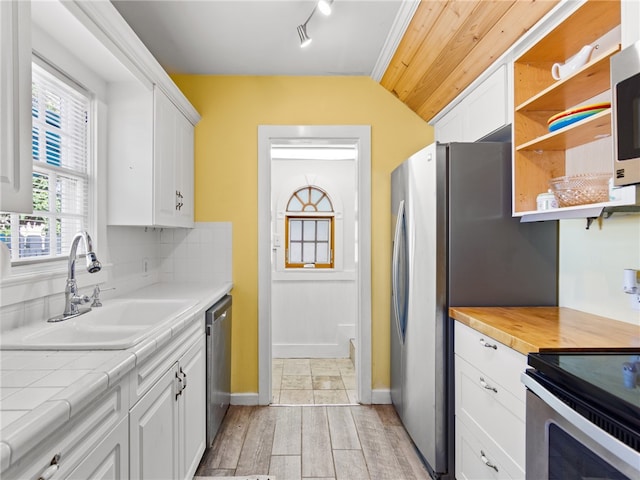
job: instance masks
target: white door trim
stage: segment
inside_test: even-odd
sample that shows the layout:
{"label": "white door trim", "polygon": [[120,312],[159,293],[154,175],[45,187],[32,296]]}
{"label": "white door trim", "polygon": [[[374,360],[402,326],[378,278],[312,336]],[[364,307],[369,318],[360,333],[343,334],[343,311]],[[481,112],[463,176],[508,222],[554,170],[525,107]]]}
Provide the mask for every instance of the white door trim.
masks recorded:
{"label": "white door trim", "polygon": [[371,384],[371,127],[367,125],[323,126],[289,126],[259,125],[258,130],[258,275],[259,287],[258,310],[259,383],[258,402],[261,406],[270,404],[272,399],[271,384],[271,295],[272,251],[271,218],[273,209],[271,202],[271,166],[270,149],[273,140],[294,140],[304,143],[324,142],[328,140],[352,140],[358,147],[358,157],[356,165],[358,187],[357,198],[357,220],[358,252],[356,262],[356,277],[358,296],[358,303],[356,363],[357,393],[359,403],[370,404],[372,395]]}

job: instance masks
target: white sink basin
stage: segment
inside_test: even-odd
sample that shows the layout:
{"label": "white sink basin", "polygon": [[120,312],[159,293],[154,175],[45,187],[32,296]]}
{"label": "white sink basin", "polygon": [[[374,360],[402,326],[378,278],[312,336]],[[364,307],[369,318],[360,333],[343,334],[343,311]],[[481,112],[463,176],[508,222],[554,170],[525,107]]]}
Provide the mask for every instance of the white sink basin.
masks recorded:
{"label": "white sink basin", "polygon": [[0,341],[0,349],[41,350],[115,350],[129,348],[139,343],[165,324],[169,328],[174,319],[185,313],[196,304],[191,300],[182,300],[114,299],[105,301],[103,307],[93,308],[90,312],[71,319],[55,323],[41,322],[4,333]]}

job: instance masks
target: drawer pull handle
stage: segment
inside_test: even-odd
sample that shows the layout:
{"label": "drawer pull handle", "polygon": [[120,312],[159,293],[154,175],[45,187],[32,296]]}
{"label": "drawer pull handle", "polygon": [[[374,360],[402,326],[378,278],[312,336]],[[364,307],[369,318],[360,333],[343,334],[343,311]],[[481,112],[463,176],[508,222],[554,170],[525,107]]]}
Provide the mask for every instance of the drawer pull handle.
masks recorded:
{"label": "drawer pull handle", "polygon": [[486,383],[486,382],[483,377],[480,377],[480,384],[484,389],[489,390],[490,390],[496,393],[498,392],[496,388]]}
{"label": "drawer pull handle", "polygon": [[496,465],[491,463],[482,450],[481,451],[481,459],[486,466],[493,469],[497,472],[499,471]]}
{"label": "drawer pull handle", "polygon": [[60,458],[60,454],[56,454],[51,461],[50,465],[44,470],[38,478],[38,480],[48,480],[52,478],[54,474],[58,471],[59,467],[58,463]]}
{"label": "drawer pull handle", "polygon": [[497,345],[495,344],[491,344],[485,341],[484,338],[481,338],[480,340],[480,344],[483,346],[487,348],[491,348],[495,350],[497,350]]}

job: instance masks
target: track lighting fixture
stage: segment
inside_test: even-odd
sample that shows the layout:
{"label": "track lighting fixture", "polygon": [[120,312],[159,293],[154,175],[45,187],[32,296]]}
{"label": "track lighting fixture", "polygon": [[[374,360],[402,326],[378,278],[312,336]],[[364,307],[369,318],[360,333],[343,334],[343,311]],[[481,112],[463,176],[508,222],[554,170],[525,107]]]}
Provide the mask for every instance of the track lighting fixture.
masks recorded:
{"label": "track lighting fixture", "polygon": [[331,14],[332,9],[332,5],[335,0],[318,0],[311,13],[304,23],[300,25],[298,25],[297,30],[300,40],[300,44],[301,48],[308,46],[312,40],[308,35],[307,30],[307,25],[310,20],[313,16],[316,10],[320,10],[320,12],[327,16]]}
{"label": "track lighting fixture", "polygon": [[309,45],[312,41],[312,40],[308,35],[306,29],[307,22],[303,24],[298,26],[297,29],[300,40],[301,46],[303,48]]}
{"label": "track lighting fixture", "polygon": [[317,6],[318,10],[326,16],[330,15],[332,10],[331,6],[334,0],[319,0]]}

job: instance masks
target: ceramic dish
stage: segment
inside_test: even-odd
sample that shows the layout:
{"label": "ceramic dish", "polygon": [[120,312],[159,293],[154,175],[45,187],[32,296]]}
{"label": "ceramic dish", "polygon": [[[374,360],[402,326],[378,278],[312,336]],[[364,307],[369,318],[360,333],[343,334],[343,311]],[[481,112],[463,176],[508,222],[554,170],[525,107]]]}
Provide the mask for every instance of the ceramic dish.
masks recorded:
{"label": "ceramic dish", "polygon": [[608,108],[611,106],[610,102],[601,102],[572,108],[559,113],[554,115],[549,118],[547,122],[549,125],[553,122],[563,117],[585,111],[597,110],[598,109],[600,110]]}
{"label": "ceramic dish", "polygon": [[564,127],[572,124],[605,110],[607,110],[603,108],[599,109],[591,110],[576,113],[562,117],[549,124],[548,128],[550,132],[553,132]]}

